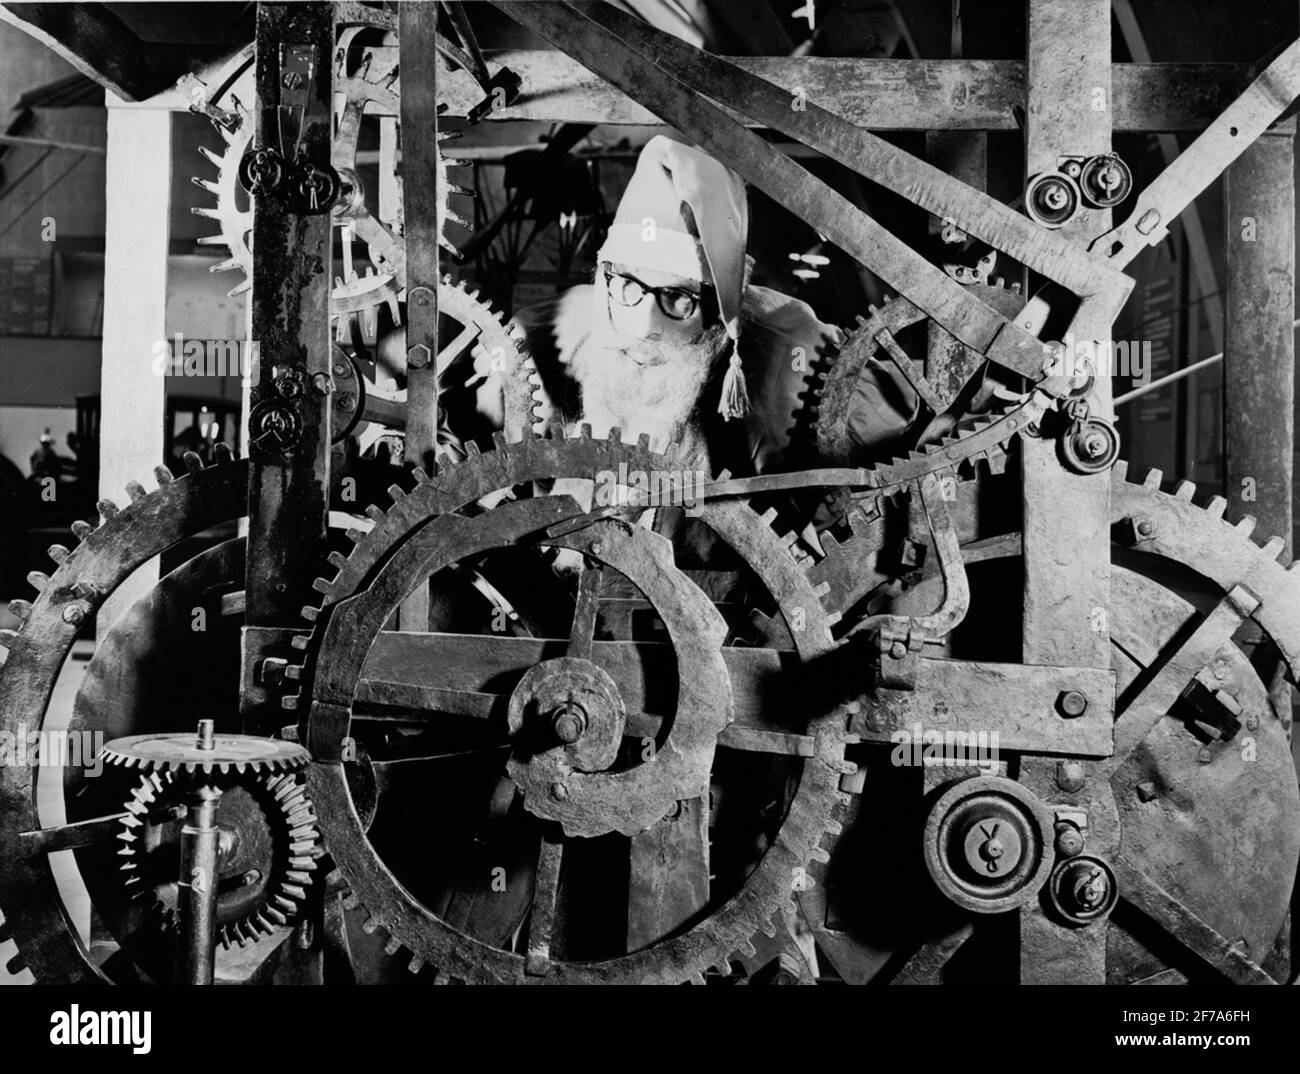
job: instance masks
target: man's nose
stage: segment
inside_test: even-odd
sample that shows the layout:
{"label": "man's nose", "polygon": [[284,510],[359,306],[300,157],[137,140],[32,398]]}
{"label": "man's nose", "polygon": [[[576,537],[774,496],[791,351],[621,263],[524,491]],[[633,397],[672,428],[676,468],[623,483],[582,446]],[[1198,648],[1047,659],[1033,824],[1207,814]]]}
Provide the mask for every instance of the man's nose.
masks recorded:
{"label": "man's nose", "polygon": [[626,310],[628,316],[625,323],[626,334],[645,340],[659,340],[661,329],[660,317],[656,302],[652,296],[646,294],[640,302]]}

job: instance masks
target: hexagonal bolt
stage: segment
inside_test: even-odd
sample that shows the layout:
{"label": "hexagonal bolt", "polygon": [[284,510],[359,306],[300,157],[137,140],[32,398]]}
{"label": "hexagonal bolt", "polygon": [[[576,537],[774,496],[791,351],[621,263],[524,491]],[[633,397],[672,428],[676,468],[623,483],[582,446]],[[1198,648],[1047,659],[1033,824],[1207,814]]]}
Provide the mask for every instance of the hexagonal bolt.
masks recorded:
{"label": "hexagonal bolt", "polygon": [[1145,803],[1150,802],[1158,797],[1158,789],[1153,781],[1145,781],[1138,784],[1136,788],[1136,793],[1139,800]]}
{"label": "hexagonal bolt", "polygon": [[432,352],[426,344],[416,344],[408,349],[407,356],[408,367],[416,369],[426,368],[432,360]]}
{"label": "hexagonal bolt", "polygon": [[1085,782],[1085,772],[1082,764],[1077,761],[1060,761],[1057,766],[1055,779],[1059,788],[1070,793],[1076,792],[1082,788]]}
{"label": "hexagonal bolt", "polygon": [[1061,693],[1058,698],[1057,705],[1058,709],[1063,716],[1070,718],[1075,718],[1084,714],[1088,705],[1087,697],[1081,692],[1076,690],[1068,690]]}

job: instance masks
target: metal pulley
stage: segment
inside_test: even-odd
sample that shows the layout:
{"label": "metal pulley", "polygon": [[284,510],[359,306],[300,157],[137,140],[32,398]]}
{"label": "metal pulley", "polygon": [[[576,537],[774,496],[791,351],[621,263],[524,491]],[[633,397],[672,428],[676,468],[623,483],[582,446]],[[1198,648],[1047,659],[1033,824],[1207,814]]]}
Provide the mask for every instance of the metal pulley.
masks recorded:
{"label": "metal pulley", "polygon": [[1049,171],[1033,175],[1027,184],[1024,200],[1026,212],[1036,222],[1049,229],[1057,229],[1068,223],[1076,214],[1080,207],[1082,196],[1077,182],[1064,171]]}

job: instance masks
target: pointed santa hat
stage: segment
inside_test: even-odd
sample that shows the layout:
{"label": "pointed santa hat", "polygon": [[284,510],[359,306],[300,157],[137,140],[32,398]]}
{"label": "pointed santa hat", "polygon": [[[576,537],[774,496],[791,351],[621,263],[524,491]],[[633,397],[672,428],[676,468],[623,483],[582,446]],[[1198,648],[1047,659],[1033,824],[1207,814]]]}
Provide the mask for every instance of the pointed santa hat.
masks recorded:
{"label": "pointed santa hat", "polygon": [[714,287],[724,328],[732,344],[718,412],[727,420],[746,415],[749,405],[746,382],[739,351],[741,301],[745,279],[745,253],[748,221],[747,200],[743,180],[700,149],[657,135],[646,143],[596,261],[670,273]]}

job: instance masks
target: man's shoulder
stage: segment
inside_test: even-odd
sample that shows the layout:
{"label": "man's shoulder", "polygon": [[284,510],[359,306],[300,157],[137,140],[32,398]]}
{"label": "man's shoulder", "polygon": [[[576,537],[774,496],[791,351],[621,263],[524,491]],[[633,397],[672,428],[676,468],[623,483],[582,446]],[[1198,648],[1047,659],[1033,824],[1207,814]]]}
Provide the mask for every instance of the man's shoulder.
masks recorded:
{"label": "man's shoulder", "polygon": [[775,342],[818,350],[838,345],[843,340],[843,333],[838,327],[822,322],[810,305],[801,300],[770,288],[750,285],[746,290],[742,306],[742,333],[755,331],[771,337]]}

